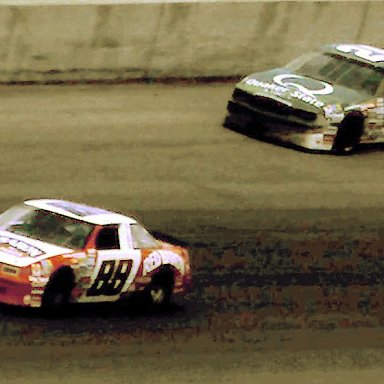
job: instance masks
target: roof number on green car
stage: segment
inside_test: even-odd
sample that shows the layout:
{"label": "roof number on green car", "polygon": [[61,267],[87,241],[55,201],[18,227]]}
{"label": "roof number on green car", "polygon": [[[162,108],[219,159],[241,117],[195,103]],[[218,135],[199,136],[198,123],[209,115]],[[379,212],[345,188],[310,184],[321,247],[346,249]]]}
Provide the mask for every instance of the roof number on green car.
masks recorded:
{"label": "roof number on green car", "polygon": [[363,45],[357,45],[341,44],[336,47],[337,50],[344,53],[351,53],[358,57],[374,63],[380,62],[384,62],[384,50],[378,48],[370,47]]}

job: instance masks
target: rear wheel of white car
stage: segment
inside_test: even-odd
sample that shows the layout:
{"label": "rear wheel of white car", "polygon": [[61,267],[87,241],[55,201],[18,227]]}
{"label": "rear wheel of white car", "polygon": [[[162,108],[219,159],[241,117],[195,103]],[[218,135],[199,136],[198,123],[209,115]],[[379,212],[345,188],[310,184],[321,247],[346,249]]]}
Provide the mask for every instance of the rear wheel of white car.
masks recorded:
{"label": "rear wheel of white car", "polygon": [[356,148],[359,143],[364,130],[364,120],[365,118],[362,112],[358,111],[353,111],[346,115],[341,123],[338,129],[334,143],[333,150],[338,154],[351,154]]}
{"label": "rear wheel of white car", "polygon": [[50,317],[55,317],[64,315],[71,300],[71,292],[75,285],[73,271],[69,266],[68,268],[63,268],[54,273],[51,277],[46,286],[42,299],[42,307],[44,315]]}
{"label": "rear wheel of white car", "polygon": [[156,308],[165,308],[169,306],[171,302],[173,289],[174,285],[174,276],[172,271],[167,270],[158,274],[153,277],[151,282],[148,286],[145,292],[148,303],[152,306]]}

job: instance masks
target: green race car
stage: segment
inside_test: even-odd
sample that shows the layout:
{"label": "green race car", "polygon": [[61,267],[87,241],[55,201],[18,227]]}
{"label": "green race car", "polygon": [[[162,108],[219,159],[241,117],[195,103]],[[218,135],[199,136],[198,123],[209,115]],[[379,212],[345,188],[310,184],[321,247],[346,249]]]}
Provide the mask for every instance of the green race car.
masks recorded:
{"label": "green race car", "polygon": [[384,50],[366,45],[348,44],[331,44],[323,47],[319,51],[307,53],[294,60],[284,67],[248,75],[236,84],[232,97],[227,106],[228,113],[224,122],[224,126],[249,133],[255,136],[265,137],[293,144],[310,150],[331,151],[338,153],[346,153],[352,151],[358,144],[373,143],[384,143]]}

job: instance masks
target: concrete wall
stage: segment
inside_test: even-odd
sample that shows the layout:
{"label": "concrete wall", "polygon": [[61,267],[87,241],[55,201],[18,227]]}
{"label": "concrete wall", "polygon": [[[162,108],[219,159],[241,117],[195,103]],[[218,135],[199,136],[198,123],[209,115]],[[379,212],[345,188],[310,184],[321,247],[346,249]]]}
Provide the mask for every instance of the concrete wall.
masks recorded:
{"label": "concrete wall", "polygon": [[14,6],[0,5],[0,81],[35,81],[169,77],[226,76],[240,75],[284,63],[302,52],[325,43],[340,41],[366,43],[383,47],[384,25],[384,3],[379,1],[304,1],[232,1],[202,1],[187,2],[156,2],[95,5],[44,5],[36,6],[20,5]]}

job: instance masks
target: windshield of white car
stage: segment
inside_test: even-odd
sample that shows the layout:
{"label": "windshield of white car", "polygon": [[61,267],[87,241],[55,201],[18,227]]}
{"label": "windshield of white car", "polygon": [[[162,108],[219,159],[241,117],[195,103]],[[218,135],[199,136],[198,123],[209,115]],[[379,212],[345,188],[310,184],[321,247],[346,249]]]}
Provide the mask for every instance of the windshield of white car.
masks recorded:
{"label": "windshield of white car", "polygon": [[357,61],[349,59],[345,57],[334,54],[327,53],[311,52],[311,53],[301,56],[285,66],[299,75],[315,78],[327,82],[334,85],[338,85],[374,96],[376,93],[380,84],[384,79],[384,72],[379,68]]}
{"label": "windshield of white car", "polygon": [[88,238],[95,226],[89,223],[84,222],[44,210],[22,204],[11,208],[0,215],[0,229],[31,238],[63,247],[73,249],[83,249]]}

